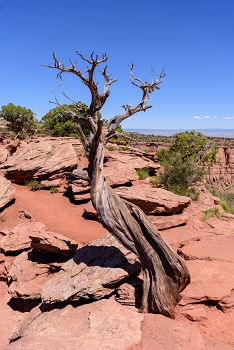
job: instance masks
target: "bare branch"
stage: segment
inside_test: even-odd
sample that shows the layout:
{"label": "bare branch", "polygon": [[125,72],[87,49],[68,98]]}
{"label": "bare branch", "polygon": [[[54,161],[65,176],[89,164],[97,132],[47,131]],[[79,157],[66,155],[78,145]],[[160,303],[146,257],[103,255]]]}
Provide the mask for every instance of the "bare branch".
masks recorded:
{"label": "bare branch", "polygon": [[[152,107],[153,106],[146,106],[146,104],[149,98],[149,93],[153,92],[156,89],[160,89],[160,85],[162,82],[163,77],[165,77],[164,68],[160,74],[159,78],[152,82],[153,83],[147,82],[144,83],[141,79],[135,77],[133,73],[133,69],[134,65],[132,62],[132,65],[128,64],[130,68],[130,80],[134,86],[136,86],[140,88],[143,92],[142,99],[140,103],[134,107],[131,107],[131,103],[130,105],[125,105],[121,106],[125,109],[125,114],[118,115],[112,118],[109,125],[105,136],[108,138],[115,133],[114,132],[114,131],[121,122],[131,116],[138,112],[142,111],[146,111],[148,109]],[[151,76],[152,74],[152,69],[151,71]]]}
{"label": "bare branch", "polygon": [[109,78],[111,77],[111,74],[107,74],[106,72],[107,66],[105,66],[103,70],[99,70],[99,72],[103,75],[105,79],[104,84],[104,94],[106,94],[111,84],[112,84],[117,81],[117,79],[113,79]]}

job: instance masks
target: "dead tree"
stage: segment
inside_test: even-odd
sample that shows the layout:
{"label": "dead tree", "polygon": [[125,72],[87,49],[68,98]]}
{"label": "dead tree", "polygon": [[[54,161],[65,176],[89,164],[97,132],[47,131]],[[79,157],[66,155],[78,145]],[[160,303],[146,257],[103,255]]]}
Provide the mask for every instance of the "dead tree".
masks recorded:
{"label": "dead tree", "polygon": [[[77,55],[88,65],[87,70],[76,70],[76,64],[70,60],[70,66],[66,67],[58,60],[55,53],[53,54],[54,64],[44,66],[58,70],[57,78],[62,79],[62,73],[73,73],[89,88],[91,95],[91,102],[89,108],[85,110],[81,102],[76,102],[64,94],[76,106],[79,116],[74,111],[65,110],[71,116],[84,147],[89,161],[88,172],[81,171],[76,172],[77,177],[89,179],[91,184],[91,199],[100,221],[124,246],[136,254],[141,261],[143,272],[143,294],[141,312],[159,313],[174,318],[175,313],[174,309],[180,298],[180,292],[191,282],[188,270],[183,259],[175,253],[141,209],[125,200],[120,199],[114,190],[107,184],[103,170],[104,150],[108,139],[116,135],[116,128],[122,121],[140,111],[145,111],[153,106],[146,106],[150,93],[160,89],[160,85],[165,74],[163,70],[158,79],[148,82],[144,82],[133,75],[133,63],[130,67],[130,80],[133,85],[142,90],[142,98],[139,104],[133,107],[129,105],[123,105],[125,112],[112,118],[107,128],[103,128],[103,123],[98,118],[98,113],[106,101],[110,93],[109,87],[115,82],[107,72],[107,65],[100,72],[104,78],[104,89],[103,93],[98,93],[98,85],[94,80],[94,70],[108,59],[105,53],[100,60],[92,53],[89,59],[85,58],[80,52],[76,51]],[[82,122],[86,124],[91,132],[88,139],[81,128]],[[60,105],[55,96],[56,104]]]}

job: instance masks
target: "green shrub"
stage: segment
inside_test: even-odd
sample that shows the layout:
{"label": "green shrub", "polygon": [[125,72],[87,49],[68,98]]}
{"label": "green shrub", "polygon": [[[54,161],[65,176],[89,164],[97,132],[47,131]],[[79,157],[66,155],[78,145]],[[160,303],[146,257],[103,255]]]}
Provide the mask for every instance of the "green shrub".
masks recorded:
{"label": "green shrub", "polygon": [[209,209],[204,212],[204,216],[203,216],[202,220],[205,221],[209,220],[211,217],[220,219],[221,217],[220,212],[219,214],[219,209],[217,208],[211,208],[213,209]]}
{"label": "green shrub", "polygon": [[143,180],[149,177],[150,177],[150,173],[148,169],[142,168],[140,169],[135,169],[138,175],[140,180]]}
{"label": "green shrub", "polygon": [[126,146],[122,147],[122,150],[127,151],[131,150],[130,149],[130,147]]}
{"label": "green shrub", "polygon": [[113,151],[117,149],[113,146],[112,145],[105,147],[108,149],[106,150]]}
{"label": "green shrub", "polygon": [[38,180],[34,179],[30,179],[32,180],[27,180],[25,183],[26,186],[30,188],[30,190],[35,191],[40,190],[42,189],[42,185],[41,184]]}
{"label": "green shrub", "polygon": [[220,199],[220,203],[219,203],[226,212],[229,213],[234,214],[234,193],[229,191],[228,189],[224,190],[217,188],[214,186],[209,186],[208,184],[207,188],[212,194]]}
{"label": "green shrub", "polygon": [[158,184],[172,192],[180,194],[192,186],[203,180],[207,167],[213,164],[217,151],[217,145],[202,134],[194,131],[187,131],[183,133],[176,134],[172,143],[168,149],[160,149],[156,154],[161,164],[164,168],[164,171],[159,174]]}
{"label": "green shrub", "polygon": [[50,193],[52,193],[53,194],[58,192],[58,189],[56,187],[52,186],[50,189]]}
{"label": "green shrub", "polygon": [[0,216],[0,223],[1,223],[5,222],[5,218],[2,216]]}
{"label": "green shrub", "polygon": [[154,187],[160,187],[160,183],[159,178],[158,176],[152,176],[150,180],[150,182],[153,186]]}

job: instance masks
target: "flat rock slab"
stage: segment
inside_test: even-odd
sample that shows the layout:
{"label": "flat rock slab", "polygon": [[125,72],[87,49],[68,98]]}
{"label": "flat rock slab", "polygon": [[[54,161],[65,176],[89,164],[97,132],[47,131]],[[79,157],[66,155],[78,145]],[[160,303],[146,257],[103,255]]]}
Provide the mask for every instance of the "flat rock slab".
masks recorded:
{"label": "flat rock slab", "polygon": [[0,164],[4,163],[10,155],[10,152],[5,148],[0,148]]}
{"label": "flat rock slab", "polygon": [[125,183],[134,181],[140,179],[136,172],[136,169],[141,169],[143,168],[156,173],[158,168],[160,168],[160,165],[145,157],[141,154],[137,157],[134,153],[130,153],[118,151],[111,151],[105,150],[105,154],[104,173],[107,181],[110,186],[115,187],[125,184]]}
{"label": "flat rock slab", "polygon": [[4,173],[6,178],[18,183],[22,183],[27,180],[33,178],[47,178],[54,174],[75,169],[77,166],[77,156],[74,147],[66,141],[47,141],[39,140],[39,142],[30,142],[29,144],[25,144],[20,148],[10,157],[7,160],[1,167]]}
{"label": "flat rock slab", "polygon": [[228,308],[234,307],[234,296],[232,291],[234,288],[234,264],[231,262],[216,260],[209,261],[203,260],[190,260],[185,262],[189,270],[191,277],[191,282],[185,289],[181,294],[182,298],[179,304],[183,305],[202,302],[208,301],[209,302],[216,302],[224,311]]}
{"label": "flat rock slab", "polygon": [[148,215],[153,214],[178,213],[185,209],[190,204],[191,200],[189,197],[176,195],[166,190],[159,188],[155,188],[150,184],[142,184],[137,186],[127,187],[121,187],[116,190],[117,194],[122,198],[138,206]]}
{"label": "flat rock slab", "polygon": [[45,284],[42,289],[42,299],[44,303],[54,303],[75,300],[85,299],[98,300],[107,295],[111,294],[121,281],[130,275],[140,270],[140,264],[135,255],[125,248],[110,234],[106,234],[100,238],[90,243],[86,246],[78,250],[74,257],[64,264],[62,270],[52,279]]}
{"label": "flat rock slab", "polygon": [[186,260],[209,260],[207,261],[216,260],[230,262],[234,263],[234,255],[233,251],[234,247],[234,236],[221,236],[212,235],[208,236],[205,236],[198,239],[192,240],[184,243],[182,247],[178,249],[178,254],[182,256]]}
{"label": "flat rock slab", "polygon": [[176,320],[170,319],[161,315],[147,314],[149,315],[145,315],[144,320],[142,323],[142,336],[141,347],[138,349],[149,350],[189,350],[193,349],[200,350],[233,350],[233,347],[225,344],[205,339],[200,332],[194,325],[182,323]]}
{"label": "flat rock slab", "polygon": [[60,234],[52,232],[47,231],[45,225],[39,222],[29,221],[18,225],[14,228],[9,230],[5,230],[0,233],[4,235],[0,241],[0,246],[3,252],[8,253],[13,253],[18,251],[27,250],[33,248],[38,251],[46,254],[53,253],[60,254],[65,256],[72,257],[75,253],[78,247],[78,243]]}
{"label": "flat rock slab", "polygon": [[233,219],[229,219],[226,221],[215,218],[212,218],[206,221],[208,225],[216,230],[216,234],[218,235],[227,234],[233,234],[234,232],[234,221]]}
{"label": "flat rock slab", "polygon": [[152,222],[158,230],[164,230],[170,228],[179,226],[184,225],[187,223],[188,217],[187,215],[183,213],[184,214],[177,214],[164,216],[150,215],[148,217]]}
{"label": "flat rock slab", "polygon": [[137,344],[141,339],[141,323],[143,319],[143,314],[138,313],[136,309],[130,309],[123,306],[112,300],[104,300],[74,308],[70,304],[63,309],[54,309],[50,311],[42,312],[38,306],[30,312],[25,318],[14,330],[11,336],[11,340],[21,338],[7,345],[6,350],[17,350],[22,349],[33,350],[37,349],[44,350],[54,350],[61,349],[72,350],[76,349],[83,350],[125,350]]}
{"label": "flat rock slab", "polygon": [[77,242],[66,237],[58,233],[52,232],[50,232],[45,229],[42,230],[38,232],[34,232],[30,233],[29,237],[31,240],[31,247],[37,251],[46,254],[54,253],[64,255],[62,256],[72,257],[75,253],[78,248],[78,244]]}
{"label": "flat rock slab", "polygon": [[20,224],[15,227],[12,229],[5,230],[0,233],[4,234],[0,241],[0,246],[3,251],[3,252],[8,253],[16,252],[18,251],[27,250],[31,248],[31,239],[28,237],[31,235],[37,235],[41,232],[39,231],[45,230],[45,225],[39,222],[27,222]]}
{"label": "flat rock slab", "polygon": [[11,184],[11,182],[7,180],[7,179],[0,175],[0,209],[4,208],[4,207],[14,199],[15,189]]}
{"label": "flat rock slab", "polygon": [[47,255],[42,254],[35,251],[30,252],[24,252],[17,256],[14,261],[12,266],[7,274],[8,284],[9,286],[8,291],[11,296],[15,298],[28,299],[40,299],[41,295],[41,288],[48,280],[52,278],[54,273],[58,272],[61,268],[62,262],[59,256]]}

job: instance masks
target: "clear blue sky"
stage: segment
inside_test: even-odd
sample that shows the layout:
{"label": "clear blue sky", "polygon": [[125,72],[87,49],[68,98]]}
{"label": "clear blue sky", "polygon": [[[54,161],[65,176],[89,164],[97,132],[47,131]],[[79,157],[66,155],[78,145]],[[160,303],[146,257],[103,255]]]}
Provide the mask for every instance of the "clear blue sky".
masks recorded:
{"label": "clear blue sky", "polygon": [[[155,78],[164,66],[167,73],[160,90],[151,94],[149,103],[154,107],[123,122],[123,128],[186,129],[217,128],[234,129],[234,0],[117,0],[88,1],[72,0],[0,0],[0,40],[1,44],[0,63],[0,107],[10,102],[24,106],[34,111],[39,119],[50,109],[56,107],[48,102],[54,98],[52,92],[53,89],[61,103],[67,102],[62,95],[63,90],[72,98],[89,104],[90,100],[89,90],[75,77],[64,75],[65,84],[59,87],[59,82],[55,80],[56,70],[45,68],[40,64],[53,63],[52,53],[56,52],[58,57],[65,65],[69,65],[69,58],[78,59],[77,68],[81,69],[85,65],[75,54],[76,49],[88,57],[93,50],[96,54],[108,53],[108,72],[119,81],[111,86],[111,94],[101,112],[104,118],[110,118],[123,111],[121,105],[131,103],[140,103],[141,91],[130,84],[128,63],[134,62],[136,76],[144,80],[151,80],[151,67],[154,67]],[[97,77],[101,89],[103,77]]]}

